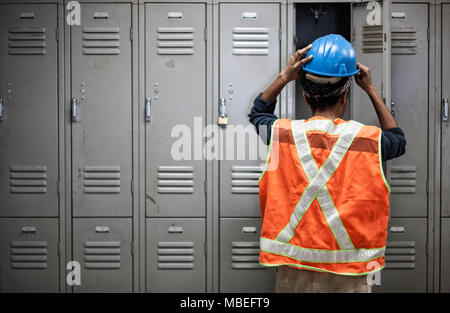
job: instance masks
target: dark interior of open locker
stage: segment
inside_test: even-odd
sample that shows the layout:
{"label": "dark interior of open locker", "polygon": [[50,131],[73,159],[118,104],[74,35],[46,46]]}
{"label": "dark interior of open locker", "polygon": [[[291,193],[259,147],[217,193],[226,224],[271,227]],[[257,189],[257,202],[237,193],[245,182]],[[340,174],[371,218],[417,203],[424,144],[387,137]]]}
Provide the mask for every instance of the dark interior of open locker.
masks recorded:
{"label": "dark interior of open locker", "polygon": [[[295,5],[296,23],[296,49],[300,49],[311,43],[316,39],[320,37],[331,33],[341,35],[349,41],[351,41],[351,4],[347,3],[302,3]],[[306,119],[312,116],[310,108],[305,101],[303,95],[303,90],[299,80],[297,80],[295,90],[295,119]],[[351,103],[349,101],[349,107],[343,119],[349,119],[351,107]],[[350,96],[348,100],[350,101]]]}

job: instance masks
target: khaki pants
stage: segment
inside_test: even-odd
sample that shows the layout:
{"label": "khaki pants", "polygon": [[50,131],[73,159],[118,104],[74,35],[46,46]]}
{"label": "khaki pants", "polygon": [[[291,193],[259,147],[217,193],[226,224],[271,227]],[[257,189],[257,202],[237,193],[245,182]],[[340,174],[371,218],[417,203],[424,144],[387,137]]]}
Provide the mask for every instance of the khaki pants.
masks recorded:
{"label": "khaki pants", "polygon": [[323,272],[319,272],[308,270],[298,269],[288,266],[278,266],[276,276],[276,292],[279,293],[371,293],[371,286],[367,284],[367,275],[357,276],[346,276]]}

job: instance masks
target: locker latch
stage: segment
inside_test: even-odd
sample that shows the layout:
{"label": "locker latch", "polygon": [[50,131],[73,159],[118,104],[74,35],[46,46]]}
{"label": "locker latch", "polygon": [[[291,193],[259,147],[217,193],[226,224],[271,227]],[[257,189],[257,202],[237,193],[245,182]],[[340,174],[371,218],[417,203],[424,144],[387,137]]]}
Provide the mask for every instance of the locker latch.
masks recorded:
{"label": "locker latch", "polygon": [[145,101],[145,120],[146,122],[150,122],[151,120],[151,98],[146,98]]}
{"label": "locker latch", "polygon": [[71,107],[72,113],[71,111],[72,115],[72,120],[73,122],[77,122],[78,112],[78,107],[77,98],[75,97],[73,98],[72,99],[72,109]]}
{"label": "locker latch", "polygon": [[3,100],[4,99],[0,98],[0,121],[3,121]]}
{"label": "locker latch", "polygon": [[219,105],[219,111],[218,124],[221,125],[226,125],[228,124],[228,120],[226,108],[226,99],[224,98],[220,98]]}
{"label": "locker latch", "polygon": [[443,104],[442,121],[444,122],[448,122],[448,98],[444,98],[443,100]]}

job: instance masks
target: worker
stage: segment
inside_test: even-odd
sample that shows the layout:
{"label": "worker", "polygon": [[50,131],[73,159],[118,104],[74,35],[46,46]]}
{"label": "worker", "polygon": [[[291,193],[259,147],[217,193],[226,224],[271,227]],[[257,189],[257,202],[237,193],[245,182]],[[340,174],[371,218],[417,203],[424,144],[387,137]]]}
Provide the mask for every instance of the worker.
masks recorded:
{"label": "worker", "polygon": [[[331,34],[317,39],[310,45],[296,52],[290,59],[287,66],[264,92],[258,95],[248,116],[250,121],[269,145],[269,156],[259,182],[262,224],[260,242],[260,265],[276,267],[276,292],[371,292],[371,286],[366,276],[384,268],[384,254],[386,244],[390,188],[383,174],[382,162],[398,157],[405,153],[406,140],[403,132],[382,100],[372,81],[369,68],[357,62],[353,46],[340,35]],[[277,97],[286,84],[298,79],[302,85],[304,99],[310,107],[313,116],[306,120],[278,119],[274,112]],[[347,121],[342,119],[348,107],[348,98],[352,77],[369,97],[377,114],[381,129],[375,126],[367,126],[353,120]]]}

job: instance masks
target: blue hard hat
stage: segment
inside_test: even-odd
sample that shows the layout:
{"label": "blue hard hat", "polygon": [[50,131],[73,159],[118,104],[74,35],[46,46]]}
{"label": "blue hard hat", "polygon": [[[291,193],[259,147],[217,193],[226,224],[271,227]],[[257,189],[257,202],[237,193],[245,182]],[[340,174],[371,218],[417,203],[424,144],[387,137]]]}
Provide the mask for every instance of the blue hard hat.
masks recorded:
{"label": "blue hard hat", "polygon": [[313,55],[313,59],[307,64],[303,65],[303,69],[308,72],[319,75],[333,77],[344,77],[351,76],[359,72],[359,70],[356,66],[356,54],[352,44],[340,35],[334,34],[330,34],[319,38],[314,41],[311,48],[306,56]]}

